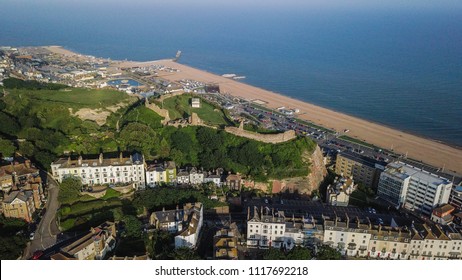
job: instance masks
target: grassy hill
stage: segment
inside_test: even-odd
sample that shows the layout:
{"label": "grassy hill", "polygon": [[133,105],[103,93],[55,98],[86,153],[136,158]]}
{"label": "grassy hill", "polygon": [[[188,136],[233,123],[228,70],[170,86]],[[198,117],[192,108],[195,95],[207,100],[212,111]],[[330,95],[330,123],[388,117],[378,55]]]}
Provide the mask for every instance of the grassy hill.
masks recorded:
{"label": "grassy hill", "polygon": [[219,126],[224,125],[229,125],[227,119],[222,110],[207,102],[201,98],[201,108],[191,108],[191,100],[193,97],[193,95],[188,94],[180,95],[165,99],[161,105],[163,105],[163,109],[167,109],[169,112],[170,119],[186,118],[190,116],[193,112],[197,114],[202,120],[208,124],[213,125]]}

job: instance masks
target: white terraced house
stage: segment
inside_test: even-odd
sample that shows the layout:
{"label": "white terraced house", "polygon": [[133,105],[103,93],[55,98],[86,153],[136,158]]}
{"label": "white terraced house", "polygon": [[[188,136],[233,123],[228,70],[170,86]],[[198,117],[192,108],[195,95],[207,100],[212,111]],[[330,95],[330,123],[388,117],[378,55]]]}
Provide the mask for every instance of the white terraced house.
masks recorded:
{"label": "white terraced house", "polygon": [[81,155],[74,159],[71,157],[61,158],[51,164],[52,172],[53,176],[58,182],[62,182],[65,177],[79,177],[84,185],[128,183],[133,183],[135,188],[145,187],[145,162],[142,154],[136,153],[126,156],[122,152],[118,156],[110,155],[105,156],[101,153],[98,157],[89,157],[84,159]]}

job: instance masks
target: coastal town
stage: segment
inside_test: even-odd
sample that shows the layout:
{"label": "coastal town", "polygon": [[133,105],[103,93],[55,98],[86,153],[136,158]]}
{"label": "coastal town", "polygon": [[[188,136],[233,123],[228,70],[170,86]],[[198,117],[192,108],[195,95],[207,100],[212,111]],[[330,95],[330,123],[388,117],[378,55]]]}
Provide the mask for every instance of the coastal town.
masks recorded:
{"label": "coastal town", "polygon": [[[317,122],[317,117],[330,112],[306,110],[301,101],[274,102],[275,97],[236,81],[245,77],[227,73],[219,76],[197,70],[170,60],[147,62],[118,61],[73,53],[59,46],[22,48],[0,47],[1,122],[0,171],[2,229],[10,229],[1,237],[16,236],[16,248],[11,249],[1,258],[66,260],[203,259],[336,259],[441,260],[462,259],[462,158],[460,149],[402,133],[392,143],[374,139],[374,130],[386,131],[370,124],[370,130],[358,131],[354,119],[348,123],[341,116]],[[29,111],[36,115],[26,117],[16,114]],[[96,96],[100,96],[99,104],[89,103]],[[67,119],[59,121],[55,116],[67,114]],[[77,94],[86,94],[89,104],[81,97]],[[59,107],[63,109],[57,113],[50,107]],[[369,140],[364,133],[373,134]]]}

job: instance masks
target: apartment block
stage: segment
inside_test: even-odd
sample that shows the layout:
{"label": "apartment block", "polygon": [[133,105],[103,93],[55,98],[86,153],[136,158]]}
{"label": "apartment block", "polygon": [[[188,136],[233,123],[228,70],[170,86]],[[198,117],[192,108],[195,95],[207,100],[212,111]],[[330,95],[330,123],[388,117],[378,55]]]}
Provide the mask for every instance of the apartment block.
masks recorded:
{"label": "apartment block", "polygon": [[395,162],[388,165],[385,171],[381,173],[377,194],[381,197],[397,207],[403,207],[409,210],[418,212],[430,216],[432,212],[433,208],[448,203],[452,187],[452,183],[445,178],[417,168],[402,162]]}
{"label": "apartment block", "polygon": [[345,177],[353,177],[357,183],[361,183],[365,186],[370,187],[376,189],[381,172],[385,169],[386,163],[384,162],[375,160],[349,151],[343,151],[345,152],[338,153],[337,156],[335,168],[335,173],[341,175]]}

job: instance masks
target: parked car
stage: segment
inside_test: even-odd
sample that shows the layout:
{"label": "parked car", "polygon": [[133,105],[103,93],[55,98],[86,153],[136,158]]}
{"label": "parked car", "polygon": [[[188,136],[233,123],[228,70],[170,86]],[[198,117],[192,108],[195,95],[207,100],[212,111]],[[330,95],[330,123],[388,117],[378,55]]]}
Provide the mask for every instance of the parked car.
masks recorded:
{"label": "parked car", "polygon": [[37,260],[40,259],[41,255],[42,257],[44,253],[42,250],[39,250],[35,251],[32,257],[33,260]]}

